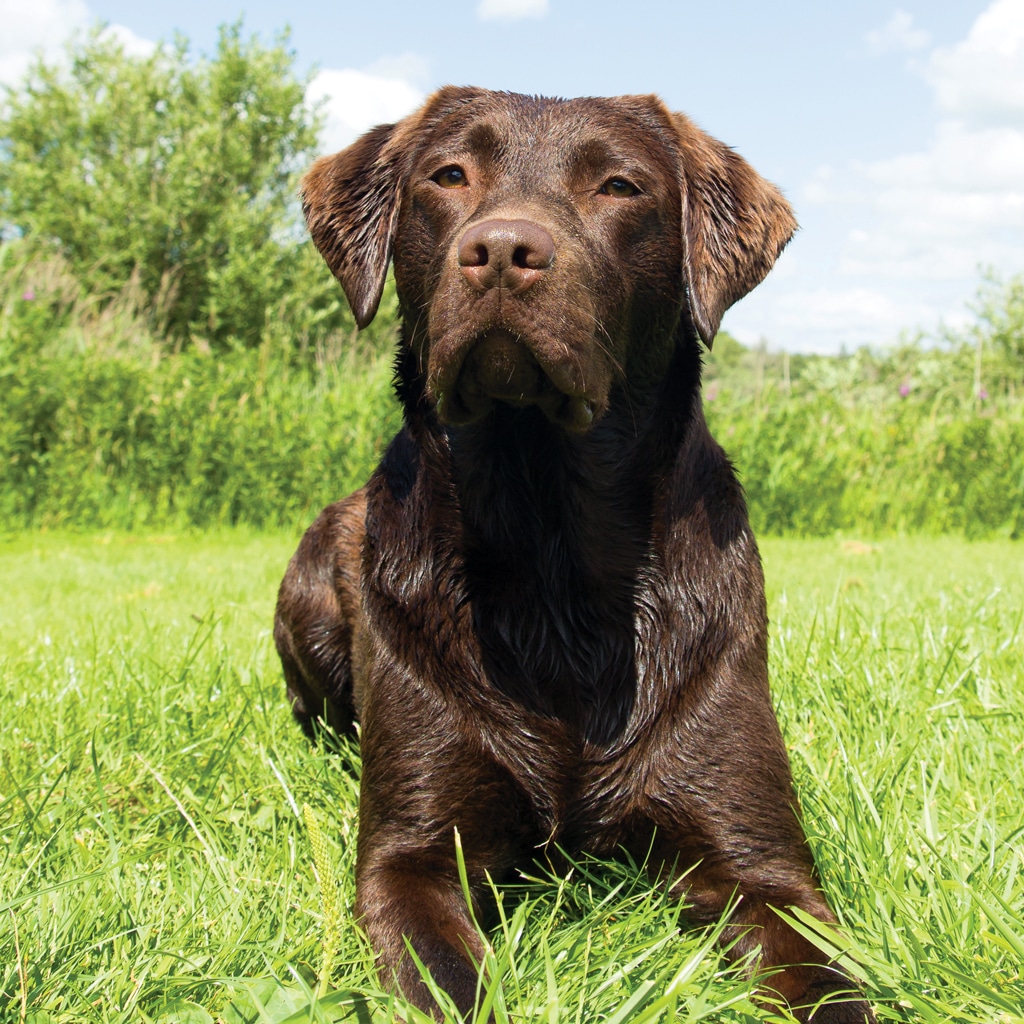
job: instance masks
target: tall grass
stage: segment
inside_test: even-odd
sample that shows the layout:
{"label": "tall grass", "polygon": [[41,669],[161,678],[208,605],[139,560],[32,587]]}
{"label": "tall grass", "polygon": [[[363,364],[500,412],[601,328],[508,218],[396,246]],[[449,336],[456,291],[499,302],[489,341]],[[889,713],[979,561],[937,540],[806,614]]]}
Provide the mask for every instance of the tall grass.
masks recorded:
{"label": "tall grass", "polygon": [[[369,332],[315,330],[316,311],[281,310],[258,347],[212,354],[201,338],[174,352],[161,339],[161,305],[147,306],[131,281],[118,295],[100,302],[83,293],[60,261],[8,262],[0,281],[0,522],[8,529],[63,526],[124,529],[243,524],[258,527],[295,527],[365,481],[400,419],[389,385],[395,329],[393,292]],[[974,369],[961,350],[947,354],[906,349],[884,365],[875,360],[802,360],[793,382],[767,382],[753,352],[724,369],[711,357],[706,407],[713,430],[735,461],[749,497],[754,525],[760,533],[820,536],[838,531],[959,533],[972,538],[1024,534],[1024,403],[1007,384],[995,398],[971,398]],[[915,383],[901,396],[899,380]]]}
{"label": "tall grass", "polygon": [[[0,520],[10,529],[29,526],[126,529],[245,524],[257,527],[292,527],[308,522],[320,508],[363,484],[401,419],[390,390],[391,355],[348,347],[335,358],[303,365],[268,347],[216,359],[193,351],[156,360],[85,353],[61,354],[0,372]],[[735,462],[747,492],[755,529],[766,534],[821,536],[844,530],[880,536],[897,532],[956,533],[971,537],[1024,535],[1024,403],[1003,402],[981,412],[909,402],[849,407],[825,392],[807,396],[777,399],[765,406],[707,404],[711,428]]]}
{"label": "tall grass", "polygon": [[291,338],[286,322],[277,321],[257,349],[238,349],[215,357],[201,341],[178,352],[166,350],[158,333],[159,308],[140,308],[141,295],[130,282],[111,302],[93,303],[57,259],[10,268],[0,314],[0,519],[9,529],[21,526],[135,527],[234,524],[288,526],[307,520],[324,505],[362,484],[382,445],[398,426],[398,412],[390,395],[392,320],[386,314],[368,340],[343,331],[318,339],[312,351],[302,351],[308,335]]}
{"label": "tall grass", "polygon": [[[269,630],[274,591],[295,539],[233,532],[192,536],[34,534],[0,544],[0,618],[6,625],[0,649],[0,913],[0,1020],[40,1024],[214,1024],[392,1020],[396,1008],[373,975],[372,956],[351,917],[359,758],[354,747],[311,747],[291,721]],[[763,544],[772,621],[771,674],[809,835],[843,934],[816,937],[855,958],[882,1021],[1024,1022],[1024,671],[1021,660],[1024,551],[1009,543],[894,539],[876,544],[785,540]],[[580,860],[566,876],[552,876],[540,865],[500,893],[499,913],[484,925],[491,950],[480,997],[493,1003],[498,1021],[597,1024],[787,1019],[755,1004],[753,981],[723,961],[711,930],[688,928],[674,905],[633,865]]]}
{"label": "tall grass", "polygon": [[377,355],[362,363],[354,356],[305,370],[262,350],[220,359],[193,353],[147,362],[87,355],[56,358],[34,365],[0,400],[5,421],[0,513],[9,525],[65,525],[135,528],[143,526],[245,524],[264,526],[290,525],[307,520],[329,502],[360,485],[399,419],[390,396],[390,357]]}
{"label": "tall grass", "polygon": [[960,534],[969,538],[1024,536],[1024,401],[994,400],[978,411],[949,397],[927,402],[899,398],[886,402],[848,403],[825,391],[811,394],[769,397],[761,408],[739,403],[723,408],[708,402],[708,416],[713,432],[735,462],[748,497],[755,530],[776,535],[823,536],[839,531],[880,536],[895,533]]}

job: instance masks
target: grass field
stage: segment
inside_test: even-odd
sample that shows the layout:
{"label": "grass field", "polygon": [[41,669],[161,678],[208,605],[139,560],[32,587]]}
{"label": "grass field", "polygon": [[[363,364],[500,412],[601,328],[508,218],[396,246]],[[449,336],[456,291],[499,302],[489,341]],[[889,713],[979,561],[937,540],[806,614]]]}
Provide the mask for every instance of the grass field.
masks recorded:
{"label": "grass field", "polygon": [[[290,721],[269,631],[276,586],[296,538],[238,533],[189,536],[20,535],[0,542],[0,746],[0,1020],[37,1024],[76,1021],[194,1024],[331,1020],[386,1021],[394,1014],[373,977],[371,957],[351,921],[358,758],[309,746]],[[891,539],[872,543],[786,540],[763,543],[772,617],[772,677],[812,844],[844,934],[820,937],[856,959],[882,1021],[1024,1022],[1024,546],[1007,542]],[[498,1020],[620,1024],[665,1021],[786,1019],[754,1005],[752,982],[719,956],[712,930],[687,930],[677,910],[628,865],[580,862],[566,879],[537,875],[502,892],[485,997],[496,1002]]]}

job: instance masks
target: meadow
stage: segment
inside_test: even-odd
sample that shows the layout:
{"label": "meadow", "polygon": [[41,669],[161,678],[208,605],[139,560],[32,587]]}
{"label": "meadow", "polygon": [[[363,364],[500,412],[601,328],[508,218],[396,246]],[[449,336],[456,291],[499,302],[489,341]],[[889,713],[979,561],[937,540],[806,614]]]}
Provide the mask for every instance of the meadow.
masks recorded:
{"label": "meadow", "polygon": [[[252,345],[181,345],[159,335],[132,284],[102,305],[83,291],[60,258],[25,255],[15,246],[0,253],[0,673],[5,698],[0,717],[0,1020],[31,1024],[139,1021],[184,1024],[423,1019],[382,991],[352,914],[359,751],[346,743],[307,744],[291,721],[269,632],[276,587],[301,528],[320,507],[363,482],[399,419],[389,384],[395,328],[393,293],[370,331],[358,337],[345,321],[318,335],[298,332],[282,313]],[[1024,772],[1024,547],[1024,406],[1016,344],[1024,318],[1017,281],[1005,292],[1012,330],[948,343],[832,358],[775,356],[720,337],[706,361],[705,405],[712,428],[735,460],[765,552],[772,617],[771,673],[812,845],[842,930],[815,939],[862,977],[883,1021],[1024,1022]],[[756,999],[757,979],[720,953],[717,927],[694,931],[638,865],[583,861],[565,877],[536,869],[498,892],[481,987],[481,1020],[590,1024],[788,1019]]]}
{"label": "meadow", "polygon": [[[347,742],[308,743],[291,720],[270,632],[275,590],[301,530],[321,507],[362,483],[400,420],[390,387],[397,304],[390,284],[375,322],[361,334],[300,225],[295,174],[313,160],[319,126],[285,38],[269,47],[226,25],[213,56],[194,58],[185,39],[142,57],[95,31],[74,41],[62,68],[41,59],[0,108],[0,866],[0,1022],[24,1024],[267,1024],[424,1019],[382,990],[352,912],[359,750]],[[738,467],[765,559],[771,618],[771,674],[810,841],[841,926],[836,932],[793,920],[862,979],[882,1022],[1024,1023],[1024,398],[1024,276],[982,284],[970,327],[829,358],[747,349],[721,334],[704,360],[707,419]],[[479,1021],[596,1024],[791,1020],[757,997],[759,979],[720,951],[722,924],[695,930],[637,864],[580,860],[564,875],[540,865],[498,892],[481,976]]]}
{"label": "meadow", "polygon": [[[0,788],[0,1019],[37,1024],[79,1021],[178,1024],[391,1019],[396,1006],[379,989],[368,950],[351,918],[359,754],[349,744],[310,745],[291,722],[270,634],[275,589],[297,535],[236,529],[195,533],[19,533],[0,543],[0,592],[3,761]],[[775,699],[793,762],[809,838],[843,930],[816,939],[858,965],[882,1021],[1024,1021],[1024,666],[1021,659],[1024,549],[1012,542],[894,537],[871,541],[833,538],[763,541],[772,622],[771,665]],[[543,866],[499,892],[496,920],[482,923],[492,948],[480,996],[500,1021],[597,1022],[788,1020],[753,1001],[754,982],[715,947],[716,928],[693,930],[636,865],[579,861],[567,876],[551,876]]]}

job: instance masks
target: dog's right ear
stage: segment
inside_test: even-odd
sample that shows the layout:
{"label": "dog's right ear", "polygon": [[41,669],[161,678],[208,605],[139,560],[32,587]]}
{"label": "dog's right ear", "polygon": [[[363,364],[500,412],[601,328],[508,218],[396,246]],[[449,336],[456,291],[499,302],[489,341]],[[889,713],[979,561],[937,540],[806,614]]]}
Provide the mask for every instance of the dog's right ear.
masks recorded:
{"label": "dog's right ear", "polygon": [[318,159],[299,184],[303,210],[314,243],[343,288],[359,328],[366,328],[376,313],[384,287],[400,205],[402,188],[416,149],[426,132],[455,110],[487,94],[485,89],[446,86],[433,93],[420,109],[396,124],[377,125],[340,153]]}
{"label": "dog's right ear", "polygon": [[339,153],[318,159],[302,180],[300,190],[304,214],[315,245],[342,286],[359,327],[364,328],[372,321],[381,299],[391,252],[391,243],[398,214],[403,161],[400,147],[391,145],[399,125],[378,125]]}

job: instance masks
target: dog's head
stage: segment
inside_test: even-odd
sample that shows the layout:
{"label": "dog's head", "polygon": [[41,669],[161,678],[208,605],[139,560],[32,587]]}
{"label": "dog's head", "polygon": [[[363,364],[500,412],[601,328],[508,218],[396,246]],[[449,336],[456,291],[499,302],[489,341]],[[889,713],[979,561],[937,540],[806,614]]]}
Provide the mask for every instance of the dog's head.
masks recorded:
{"label": "dog's head", "polygon": [[448,86],[399,124],[377,126],[341,153],[318,160],[302,182],[303,205],[314,242],[342,285],[360,327],[375,316],[391,258],[408,339],[425,371],[427,389],[443,422],[453,425],[481,420],[498,403],[539,406],[550,419],[570,430],[583,431],[606,410],[616,377],[644,380],[664,373],[681,317],[692,323],[709,346],[726,309],[762,281],[797,226],[786,200],[740,157],[652,96],[558,100]]}

